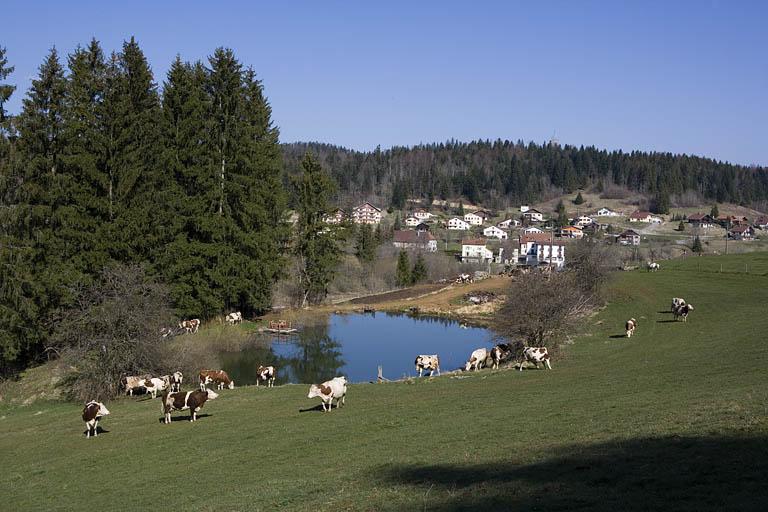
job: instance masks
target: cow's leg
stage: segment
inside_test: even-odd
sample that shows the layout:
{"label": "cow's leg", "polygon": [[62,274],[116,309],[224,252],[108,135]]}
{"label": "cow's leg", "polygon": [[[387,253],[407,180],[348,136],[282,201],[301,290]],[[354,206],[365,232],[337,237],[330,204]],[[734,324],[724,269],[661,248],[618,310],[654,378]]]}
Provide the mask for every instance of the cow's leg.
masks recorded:
{"label": "cow's leg", "polygon": [[551,369],[551,364],[549,359],[546,359],[545,362],[546,367],[551,370],[552,368]]}
{"label": "cow's leg", "polygon": [[421,377],[422,375],[422,368],[418,368],[418,376]]}
{"label": "cow's leg", "polygon": [[257,376],[256,388],[257,387],[259,386],[260,377]]}
{"label": "cow's leg", "polygon": [[98,434],[98,420],[96,420],[95,419],[93,428],[94,436],[95,438]]}

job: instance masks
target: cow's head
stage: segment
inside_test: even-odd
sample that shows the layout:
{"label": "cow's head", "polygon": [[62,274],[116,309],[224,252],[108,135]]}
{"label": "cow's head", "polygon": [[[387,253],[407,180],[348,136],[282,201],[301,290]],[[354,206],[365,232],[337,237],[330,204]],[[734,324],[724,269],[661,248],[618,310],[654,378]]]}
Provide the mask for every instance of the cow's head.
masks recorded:
{"label": "cow's head", "polygon": [[323,391],[331,391],[327,387],[320,385],[311,384],[309,392],[307,398],[312,399],[310,398],[320,397],[322,398],[328,394]]}
{"label": "cow's head", "polygon": [[104,404],[99,402],[98,404],[99,408],[97,415],[98,416],[105,416],[110,414],[110,412],[106,407]]}
{"label": "cow's head", "polygon": [[227,387],[231,390],[235,388],[235,384],[233,380],[231,380],[228,385]]}
{"label": "cow's head", "polygon": [[212,390],[208,389],[206,389],[207,399],[209,400],[213,400],[217,398],[218,398],[219,395]]}

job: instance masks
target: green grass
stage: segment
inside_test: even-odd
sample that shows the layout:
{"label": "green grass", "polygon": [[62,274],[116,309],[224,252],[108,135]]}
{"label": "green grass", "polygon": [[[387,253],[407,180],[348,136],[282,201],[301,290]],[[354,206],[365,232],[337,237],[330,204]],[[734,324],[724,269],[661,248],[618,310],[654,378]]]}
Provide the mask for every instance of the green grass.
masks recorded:
{"label": "green grass", "polygon": [[[225,392],[206,406],[199,422],[178,421],[162,426],[159,401],[124,399],[107,404],[112,412],[101,424],[109,432],[86,441],[78,405],[55,403],[0,409],[0,492],[3,510],[73,510],[96,504],[100,510],[443,510],[765,510],[768,498],[765,476],[768,465],[768,356],[766,307],[768,276],[713,272],[721,262],[768,271],[768,254],[662,262],[661,272],[620,272],[610,289],[611,304],[589,321],[591,333],[578,339],[548,371],[485,371],[463,378],[444,377],[410,383],[350,386],[347,407],[326,414],[310,409],[317,404],[306,399],[307,386],[284,386],[272,389],[248,387]],[[687,323],[675,322],[666,310],[672,296],[681,296],[696,306]],[[635,337],[621,338],[625,319],[639,320]]]}

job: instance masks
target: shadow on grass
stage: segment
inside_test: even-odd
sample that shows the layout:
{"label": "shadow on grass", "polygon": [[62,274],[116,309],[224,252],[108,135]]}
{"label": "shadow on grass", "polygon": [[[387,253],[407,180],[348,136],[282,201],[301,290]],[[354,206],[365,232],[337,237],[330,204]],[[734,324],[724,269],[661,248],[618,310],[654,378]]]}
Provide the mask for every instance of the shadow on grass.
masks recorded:
{"label": "shadow on grass", "polygon": [[627,338],[626,334],[616,334],[618,335],[613,335],[609,336],[609,338],[614,339]]}
{"label": "shadow on grass", "polygon": [[[175,416],[171,415],[171,423],[175,422],[184,421],[189,422],[192,415],[179,415]],[[199,412],[196,416],[197,420],[203,419],[211,416],[211,414],[199,414]],[[164,423],[164,416],[158,419],[160,423]]]}
{"label": "shadow on grass", "polygon": [[[642,510],[687,511],[721,511],[726,510],[755,511],[768,509],[768,487],[765,483],[765,475],[768,471],[768,437],[715,437],[701,438],[672,436],[566,448],[539,462],[519,465],[512,462],[472,465],[387,465],[376,468],[372,480],[387,486],[417,487],[424,497],[412,507],[433,511],[488,510],[543,510],[638,511]],[[402,503],[390,510],[403,507]]]}
{"label": "shadow on grass", "polygon": [[309,407],[304,409],[299,409],[300,414],[301,413],[310,412],[324,412],[323,406],[322,403],[319,404],[313,407]]}
{"label": "shadow on grass", "polygon": [[[97,426],[96,433],[99,435],[108,433],[111,431],[103,429],[101,426]],[[88,431],[89,430],[83,430],[83,432],[82,432],[84,437],[87,435]]]}

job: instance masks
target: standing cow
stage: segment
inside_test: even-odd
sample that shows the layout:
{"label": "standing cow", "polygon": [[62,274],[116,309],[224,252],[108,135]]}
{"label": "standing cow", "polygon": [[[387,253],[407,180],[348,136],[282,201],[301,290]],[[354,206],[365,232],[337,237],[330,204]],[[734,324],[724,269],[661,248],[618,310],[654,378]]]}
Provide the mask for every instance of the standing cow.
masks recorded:
{"label": "standing cow", "polygon": [[177,371],[172,374],[159,377],[164,380],[167,379],[170,384],[170,392],[176,392],[180,391],[183,380],[183,374],[181,371]]}
{"label": "standing cow", "polygon": [[683,304],[674,309],[674,317],[676,321],[678,318],[682,317],[684,322],[687,322],[687,319],[689,312],[694,310],[693,304]]}
{"label": "standing cow", "polygon": [[511,344],[501,343],[493,347],[490,354],[493,362],[492,369],[498,369],[501,362],[509,358],[513,353]]}
{"label": "standing cow", "polygon": [[175,410],[190,410],[190,422],[196,421],[196,415],[202,408],[206,401],[216,399],[219,395],[213,391],[208,389],[184,392],[164,393],[162,403],[162,410],[164,414],[164,423],[167,424],[171,423],[171,412]]}
{"label": "standing cow", "polygon": [[223,370],[201,370],[199,374],[199,382],[201,390],[205,390],[206,384],[212,383],[216,384],[216,388],[220,390],[226,387],[229,389],[234,389],[235,385],[233,380],[231,380],[227,373]]}
{"label": "standing cow", "polygon": [[341,376],[325,382],[319,385],[312,384],[308,394],[309,399],[317,397],[321,398],[322,402],[323,411],[328,412],[332,409],[333,403],[333,399],[337,399],[336,406],[337,409],[345,403],[345,397],[347,390],[347,382],[345,377]]}
{"label": "standing cow", "polygon": [[678,307],[686,304],[686,303],[685,299],[677,297],[676,297],[672,299],[670,311],[674,312]]}
{"label": "standing cow", "polygon": [[256,386],[258,387],[260,382],[265,382],[267,385],[267,387],[274,387],[276,372],[274,366],[259,366],[257,373],[257,377]]}
{"label": "standing cow", "polygon": [[421,377],[424,370],[430,371],[430,378],[436,370],[439,377],[440,373],[439,358],[436,354],[434,355],[418,355],[415,361],[415,367],[418,372],[418,376]]}
{"label": "standing cow", "polygon": [[188,334],[197,333],[202,322],[198,319],[192,319],[190,320],[182,320],[179,324],[179,329],[184,330]]}
{"label": "standing cow", "polygon": [[539,367],[539,363],[543,362],[545,367],[546,368],[551,370],[550,357],[546,347],[528,347],[523,349],[522,355],[522,359],[519,366],[519,370],[522,372],[523,362],[529,362],[534,364],[538,370]]}
{"label": "standing cow", "polygon": [[465,371],[475,370],[476,371],[482,369],[483,365],[490,355],[489,350],[485,348],[481,348],[473,351],[471,355],[469,360],[465,363]]}
{"label": "standing cow", "polygon": [[632,318],[628,320],[627,321],[625,325],[626,331],[626,336],[627,338],[631,337],[634,332],[637,325],[637,323],[636,319]]}
{"label": "standing cow", "polygon": [[150,395],[151,395],[152,399],[156,398],[158,392],[163,391],[170,388],[171,386],[170,380],[169,376],[165,376],[158,378],[149,378],[142,381],[143,386]]}
{"label": "standing cow", "polygon": [[87,439],[91,436],[92,433],[95,438],[98,434],[98,422],[102,417],[110,414],[110,412],[103,403],[96,401],[91,401],[86,403],[82,413],[82,418],[86,425],[87,429]]}
{"label": "standing cow", "polygon": [[650,272],[654,272],[659,270],[660,268],[660,264],[655,262],[648,262],[647,266],[647,270]]}
{"label": "standing cow", "polygon": [[225,318],[226,322],[231,325],[240,324],[243,320],[242,313],[238,311],[239,312],[233,312],[228,314]]}

